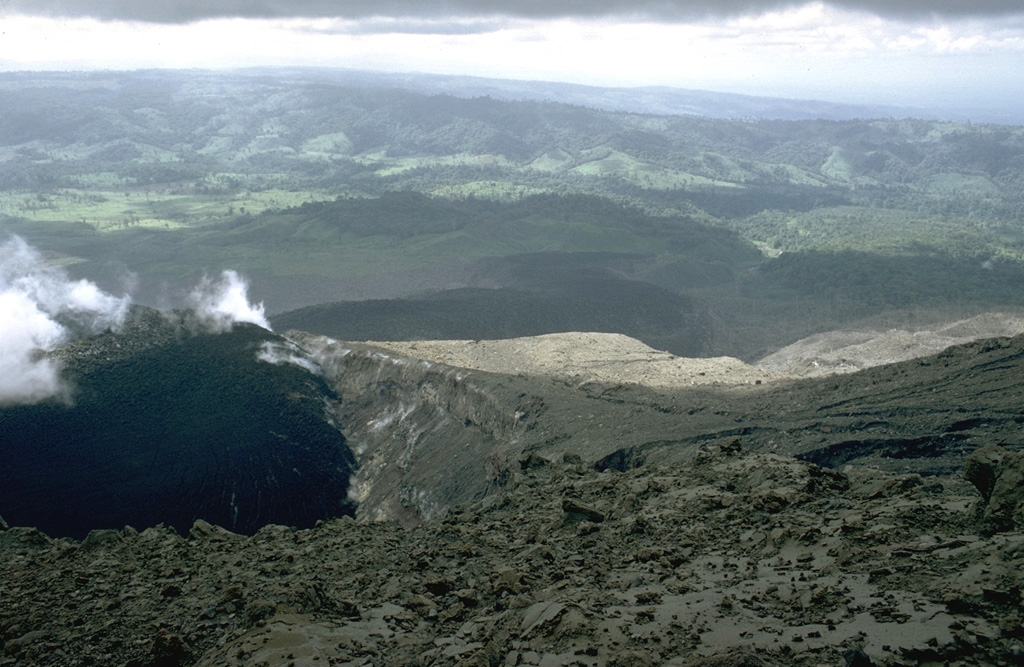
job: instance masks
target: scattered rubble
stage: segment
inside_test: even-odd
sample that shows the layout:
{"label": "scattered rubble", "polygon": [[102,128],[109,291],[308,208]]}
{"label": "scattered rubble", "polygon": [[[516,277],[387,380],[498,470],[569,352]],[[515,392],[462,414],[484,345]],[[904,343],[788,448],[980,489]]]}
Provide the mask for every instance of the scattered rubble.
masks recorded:
{"label": "scattered rubble", "polygon": [[[834,471],[774,454],[748,452],[740,440],[725,447],[707,447],[686,463],[597,472],[574,457],[530,457],[510,473],[503,488],[420,527],[404,528],[390,522],[361,524],[349,518],[322,522],[309,531],[270,525],[248,538],[199,521],[185,538],[165,527],[93,532],[84,541],[54,540],[28,527],[0,530],[0,665],[282,665],[730,665],[1024,665],[1024,540],[1019,522],[992,533],[990,516],[1015,457],[1003,452],[985,498],[960,480],[893,474],[856,465]],[[967,467],[971,480],[989,480],[986,465],[1000,457],[982,452]]]}

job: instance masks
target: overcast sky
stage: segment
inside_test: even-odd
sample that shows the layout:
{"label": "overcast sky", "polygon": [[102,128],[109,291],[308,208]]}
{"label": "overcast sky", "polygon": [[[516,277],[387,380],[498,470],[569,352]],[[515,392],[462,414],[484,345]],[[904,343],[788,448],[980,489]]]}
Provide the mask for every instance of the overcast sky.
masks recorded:
{"label": "overcast sky", "polygon": [[839,0],[829,3],[793,3],[765,0],[243,0],[0,0],[0,69],[217,68],[261,65],[314,65],[394,71],[417,71],[620,86],[659,85],[828,100],[912,105],[1015,106],[1024,87],[1024,0]]}

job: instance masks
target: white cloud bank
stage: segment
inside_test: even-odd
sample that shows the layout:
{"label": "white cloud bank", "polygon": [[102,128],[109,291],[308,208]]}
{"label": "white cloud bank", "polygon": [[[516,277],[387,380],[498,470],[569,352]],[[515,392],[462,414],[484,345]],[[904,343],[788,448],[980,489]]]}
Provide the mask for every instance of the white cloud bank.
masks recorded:
{"label": "white cloud bank", "polygon": [[815,2],[792,5],[766,4],[757,13],[694,17],[684,21],[653,20],[640,13],[629,19],[619,16],[503,17],[491,16],[452,20],[367,17],[213,18],[187,23],[152,23],[7,13],[0,45],[0,69],[228,68],[250,66],[324,66],[389,71],[408,71],[571,82],[605,86],[661,85],[766,95],[899,105],[991,99],[1014,105],[1024,81],[1024,6],[1014,15],[984,16],[955,13],[908,18],[899,12],[888,15],[872,13],[855,1],[843,6]]}

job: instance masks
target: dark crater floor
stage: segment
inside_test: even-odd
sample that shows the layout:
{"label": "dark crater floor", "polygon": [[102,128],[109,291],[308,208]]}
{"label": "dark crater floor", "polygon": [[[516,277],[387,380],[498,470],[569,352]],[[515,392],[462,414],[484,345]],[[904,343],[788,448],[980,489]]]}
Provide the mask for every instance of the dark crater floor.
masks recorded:
{"label": "dark crater floor", "polygon": [[336,396],[320,377],[292,363],[272,364],[256,359],[263,345],[286,346],[286,340],[255,325],[237,324],[230,333],[204,333],[185,311],[168,314],[137,307],[121,332],[101,334],[70,345],[57,352],[74,396],[71,406],[58,401],[0,408],[0,464],[5,480],[0,486],[1,513],[11,524],[35,526],[51,535],[83,538],[91,529],[165,524],[184,532],[199,518],[248,535],[269,523],[310,527],[319,519],[354,513],[346,496],[355,461],[342,433],[334,425],[330,407]]}

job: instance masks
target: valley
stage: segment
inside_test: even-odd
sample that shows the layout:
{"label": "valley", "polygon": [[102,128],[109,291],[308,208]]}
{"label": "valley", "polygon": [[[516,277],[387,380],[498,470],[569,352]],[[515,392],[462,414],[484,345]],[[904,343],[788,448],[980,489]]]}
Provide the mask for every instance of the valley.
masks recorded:
{"label": "valley", "polygon": [[[168,72],[2,75],[4,128],[0,132],[0,231],[18,234],[78,275],[118,294],[128,285],[137,303],[175,307],[203,272],[232,268],[247,275],[273,315],[324,304],[342,303],[336,320],[321,312],[316,330],[297,319],[286,326],[347,338],[427,338],[497,338],[581,330],[623,333],[685,356],[729,355],[751,361],[808,335],[896,314],[947,320],[1020,307],[1024,138],[1019,127],[899,118],[794,120],[772,105],[740,120],[734,115],[749,102],[735,96],[703,97],[701,117],[681,97],[676,111],[652,95],[649,109],[612,110],[539,100],[505,86],[509,97],[489,96],[483,82],[308,70],[250,70],[230,73]],[[603,288],[565,285],[565,276],[524,276],[523,271],[549,272],[564,264],[566,252],[594,273],[589,283],[625,278],[638,290],[670,289],[669,312],[680,297],[705,314],[688,318],[702,333],[669,334],[657,306],[645,306],[646,316],[560,322],[532,309],[568,312],[563,299],[603,299]],[[376,305],[408,323],[433,307],[451,324],[406,331],[385,322]],[[490,325],[485,303],[506,301],[530,326]],[[474,300],[464,289],[500,290]],[[472,334],[453,324],[480,320]],[[637,255],[624,266],[622,252]]]}

